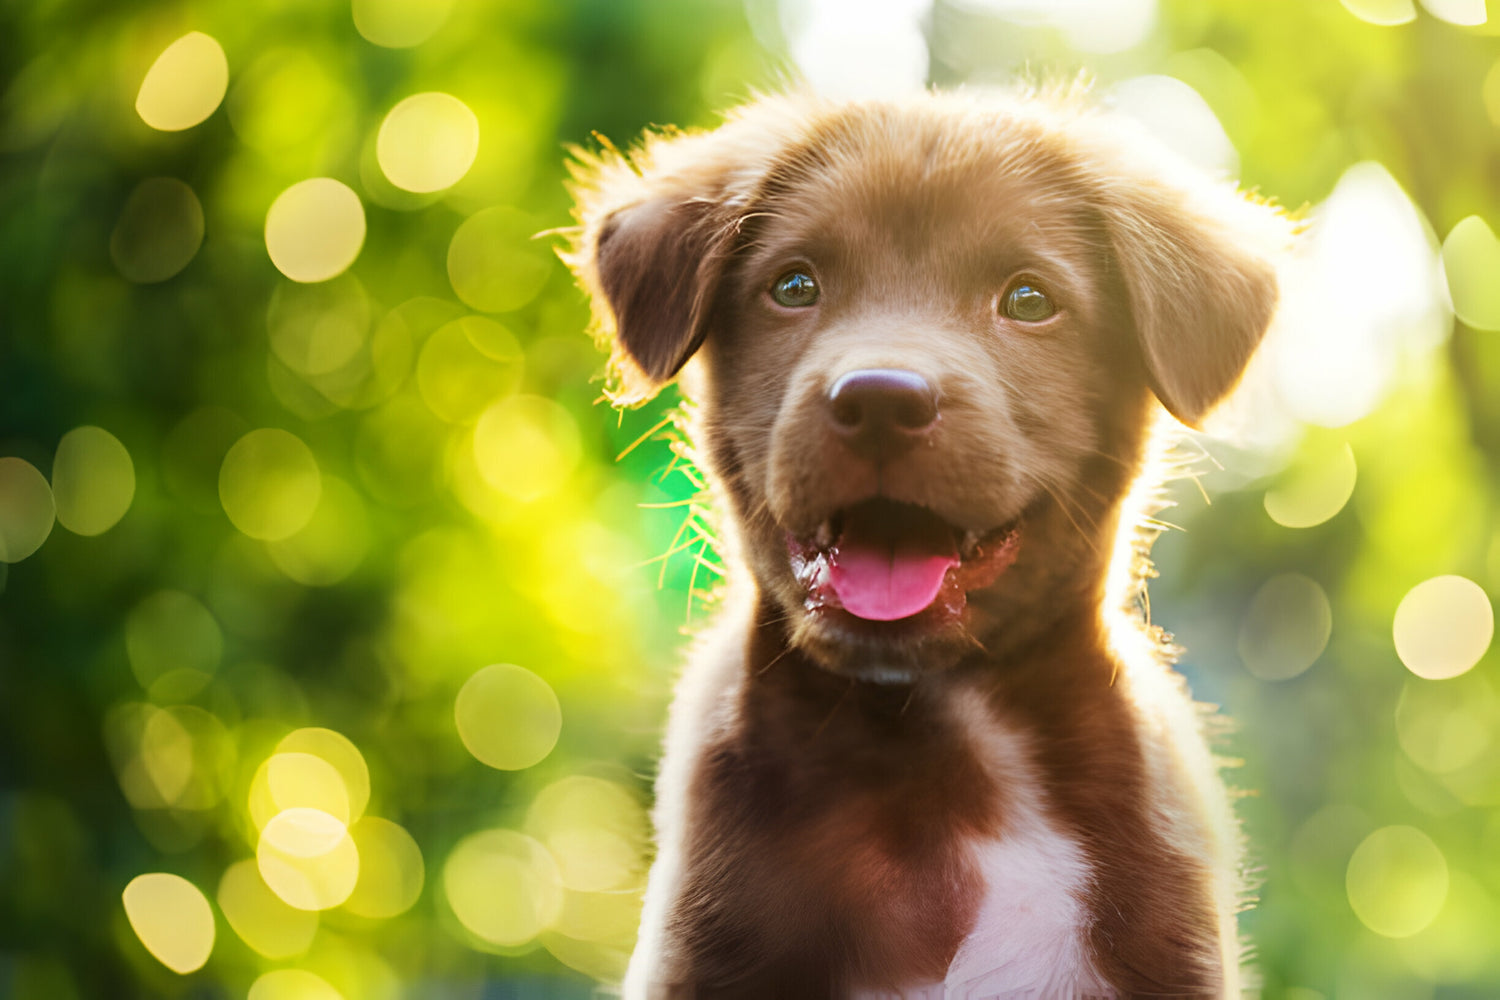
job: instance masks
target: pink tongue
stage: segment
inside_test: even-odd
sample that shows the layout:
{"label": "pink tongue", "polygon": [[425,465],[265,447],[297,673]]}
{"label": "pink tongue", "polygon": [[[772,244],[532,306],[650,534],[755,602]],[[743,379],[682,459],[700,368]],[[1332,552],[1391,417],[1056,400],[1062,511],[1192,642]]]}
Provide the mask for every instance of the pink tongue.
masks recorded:
{"label": "pink tongue", "polygon": [[860,531],[852,523],[835,548],[831,560],[830,582],[845,610],[863,619],[886,621],[909,617],[928,607],[942,588],[947,571],[960,563],[950,539],[920,531],[893,537],[886,531]]}

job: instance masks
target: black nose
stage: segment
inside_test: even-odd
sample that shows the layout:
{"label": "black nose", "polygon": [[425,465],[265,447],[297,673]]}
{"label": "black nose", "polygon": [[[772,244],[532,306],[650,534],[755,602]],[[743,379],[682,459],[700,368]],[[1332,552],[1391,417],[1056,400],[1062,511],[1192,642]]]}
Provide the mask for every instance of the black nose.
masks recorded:
{"label": "black nose", "polygon": [[829,413],[834,428],[857,454],[876,461],[894,457],[905,451],[928,434],[938,419],[937,395],[928,381],[916,372],[897,369],[864,369],[845,373],[834,382],[828,393]]}

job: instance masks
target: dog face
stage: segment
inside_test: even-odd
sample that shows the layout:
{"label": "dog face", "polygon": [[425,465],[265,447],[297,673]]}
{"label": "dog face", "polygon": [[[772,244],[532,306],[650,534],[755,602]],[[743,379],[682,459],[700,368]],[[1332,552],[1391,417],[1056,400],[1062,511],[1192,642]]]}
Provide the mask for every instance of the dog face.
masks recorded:
{"label": "dog face", "polygon": [[1136,165],[1106,120],[1029,103],[985,104],[930,97],[910,103],[809,107],[787,99],[762,102],[712,134],[658,140],[630,173],[610,161],[586,170],[580,198],[583,230],[571,262],[591,291],[630,394],[648,394],[697,354],[701,418],[695,434],[733,516],[735,541],[761,592],[787,620],[790,639],[828,669],[868,679],[903,681],[952,664],[978,643],[991,652],[1020,645],[1080,602],[1098,603],[1121,500],[1137,469],[1152,395],[1190,424],[1231,387],[1267,323],[1275,297],[1274,277],[1259,248],[1270,246],[1274,215],[1156,161]]}

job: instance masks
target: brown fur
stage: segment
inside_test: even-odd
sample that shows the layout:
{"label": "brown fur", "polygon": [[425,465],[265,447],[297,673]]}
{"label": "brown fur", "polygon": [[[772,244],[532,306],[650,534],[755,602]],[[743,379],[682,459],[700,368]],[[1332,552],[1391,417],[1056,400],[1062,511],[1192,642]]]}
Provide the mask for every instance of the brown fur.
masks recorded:
{"label": "brown fur", "polygon": [[[688,391],[700,404],[694,439],[720,495],[731,596],[714,631],[702,641],[677,696],[658,793],[659,859],[648,896],[648,925],[628,989],[664,996],[813,997],[939,981],[968,933],[984,890],[969,845],[1007,832],[1009,776],[954,718],[970,702],[983,705],[981,727],[1025,734],[1050,818],[1079,843],[1090,868],[1087,938],[1091,964],[1120,996],[1221,996],[1234,987],[1233,827],[1195,720],[1156,639],[1134,654],[1108,620],[1123,595],[1105,593],[1125,501],[1146,456],[1156,401],[1192,425],[1233,386],[1269,321],[1277,293],[1271,261],[1287,232],[1279,216],[1183,169],[1126,128],[1070,99],[929,96],[904,103],[823,104],[795,97],[759,100],[710,134],[653,136],[638,154],[586,160],[578,169],[579,238],[567,258],[594,301],[600,334],[611,344],[620,400],[642,400],[688,365]],[[807,537],[829,514],[876,494],[931,509],[952,525],[981,533],[1016,520],[1022,527],[1019,556],[993,584],[970,592],[962,616],[921,626],[809,612],[788,561],[787,536]],[[878,463],[855,454],[827,429],[826,392],[840,373],[872,367],[914,370],[937,388],[941,418],[925,445]],[[1041,282],[1061,308],[1046,322],[1021,325],[996,311],[997,296],[1021,273]],[[792,265],[814,268],[823,294],[813,309],[778,308],[766,291]]]}

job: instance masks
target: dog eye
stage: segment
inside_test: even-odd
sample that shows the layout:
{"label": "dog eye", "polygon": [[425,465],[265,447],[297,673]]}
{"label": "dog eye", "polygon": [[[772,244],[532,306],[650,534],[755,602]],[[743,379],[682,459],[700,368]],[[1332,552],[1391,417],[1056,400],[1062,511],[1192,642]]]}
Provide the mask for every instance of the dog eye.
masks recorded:
{"label": "dog eye", "polygon": [[779,304],[786,307],[797,308],[809,306],[816,302],[819,296],[819,288],[815,279],[807,273],[800,271],[792,271],[778,278],[771,289],[772,298]]}
{"label": "dog eye", "polygon": [[1021,322],[1040,322],[1055,314],[1056,308],[1050,298],[1038,287],[1029,283],[1022,283],[1011,289],[1005,296],[1003,302],[1003,310],[1006,316]]}

